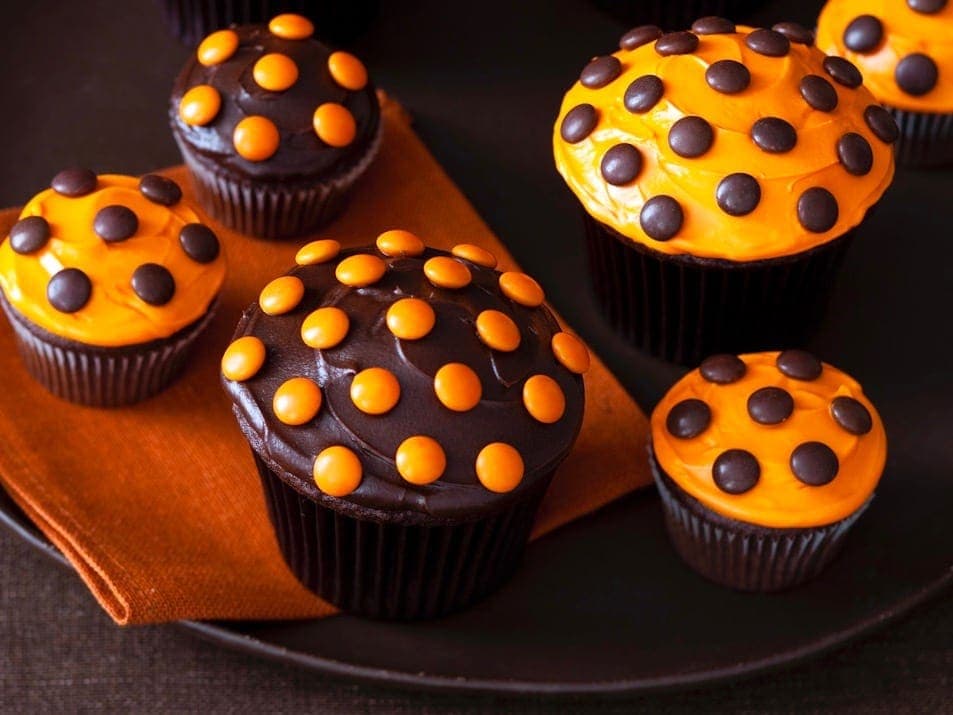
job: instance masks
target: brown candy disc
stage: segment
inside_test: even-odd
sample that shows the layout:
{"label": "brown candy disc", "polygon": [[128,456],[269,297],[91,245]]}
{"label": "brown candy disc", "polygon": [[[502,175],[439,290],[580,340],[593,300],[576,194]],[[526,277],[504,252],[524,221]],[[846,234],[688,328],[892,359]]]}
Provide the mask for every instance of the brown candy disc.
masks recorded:
{"label": "brown candy disc", "polygon": [[90,299],[92,290],[92,284],[89,278],[82,270],[75,268],[66,268],[53,275],[47,285],[47,299],[54,308],[63,313],[73,313],[84,307]]}
{"label": "brown candy disc", "polygon": [[605,55],[593,59],[582,71],[580,75],[580,83],[587,88],[597,89],[605,86],[615,79],[621,74],[622,68],[620,61],[615,57],[611,55]]}
{"label": "brown candy disc", "polygon": [[843,429],[850,433],[858,436],[869,433],[873,426],[872,418],[868,409],[860,402],[854,398],[847,396],[838,396],[832,401],[830,409],[832,417]]}
{"label": "brown candy disc", "polygon": [[165,206],[172,206],[178,203],[182,197],[182,191],[178,184],[172,180],[165,177],[154,174],[147,174],[140,179],[139,186],[140,192],[149,200],[155,203]]}
{"label": "brown candy disc", "polygon": [[163,266],[153,263],[145,263],[136,268],[132,276],[131,283],[133,289],[137,296],[149,305],[160,306],[167,304],[175,294],[175,282],[171,273]]}
{"label": "brown candy disc", "polygon": [[797,204],[797,217],[802,227],[811,232],[822,233],[832,229],[838,220],[839,210],[836,199],[832,193],[823,187],[813,187],[804,191],[799,198]]}
{"label": "brown candy disc", "polygon": [[574,107],[566,113],[560,126],[560,136],[567,142],[573,144],[577,143],[588,137],[595,127],[598,121],[598,113],[594,106],[584,102]]}
{"label": "brown candy disc", "polygon": [[830,483],[836,476],[839,469],[839,461],[837,456],[831,448],[822,442],[810,441],[801,444],[795,448],[790,457],[790,467],[795,476],[802,482],[811,486],[820,486]]}
{"label": "brown candy disc", "polygon": [[51,181],[51,188],[59,194],[69,197],[79,197],[90,193],[96,189],[97,178],[95,173],[85,168],[73,167],[59,172]]}
{"label": "brown candy disc", "polygon": [[715,483],[722,491],[731,494],[741,494],[747,492],[756,485],[760,477],[760,466],[755,456],[751,453],[742,449],[730,449],[723,452],[715,459],[712,469],[712,476]]}
{"label": "brown candy disc", "polygon": [[123,241],[133,236],[138,229],[138,218],[132,210],[122,205],[109,205],[99,210],[94,219],[93,229],[98,236],[108,243]]}
{"label": "brown candy disc", "polygon": [[641,154],[633,145],[625,143],[613,145],[604,155],[600,167],[603,178],[610,184],[618,186],[627,184],[634,180],[640,171],[642,164]]}
{"label": "brown candy disc", "polygon": [[625,33],[620,39],[619,43],[620,49],[629,50],[633,50],[641,46],[658,39],[662,35],[662,31],[658,26],[652,25],[642,25],[634,28]]}
{"label": "brown candy disc", "polygon": [[711,125],[703,118],[696,116],[687,116],[681,118],[674,123],[669,131],[668,140],[669,145],[674,152],[683,158],[697,158],[708,152],[714,141],[714,131]]}
{"label": "brown candy disc", "polygon": [[723,385],[733,383],[740,379],[746,374],[747,368],[743,360],[732,354],[719,354],[708,357],[700,364],[699,371],[702,377],[709,382]]}
{"label": "brown candy disc", "polygon": [[794,402],[792,396],[784,389],[771,386],[767,386],[757,390],[750,395],[747,402],[747,410],[749,415],[755,422],[765,425],[775,425],[785,421],[794,411]]}
{"label": "brown candy disc", "polygon": [[649,199],[643,206],[640,213],[640,226],[650,238],[659,241],[667,241],[676,235],[681,228],[684,220],[683,212],[679,203],[672,197],[665,195],[659,195]]}
{"label": "brown candy disc", "polygon": [[750,71],[742,64],[734,60],[727,59],[714,62],[706,70],[705,77],[707,84],[713,89],[724,94],[735,94],[748,88],[751,80]]}
{"label": "brown candy disc", "polygon": [[790,40],[784,35],[777,31],[762,28],[752,32],[745,38],[745,43],[748,48],[762,55],[773,57],[784,57],[790,52]]}
{"label": "brown candy disc", "polygon": [[936,85],[940,73],[936,64],[928,55],[920,53],[912,53],[902,58],[898,63],[895,69],[895,80],[900,89],[911,96],[921,96],[930,92]]}
{"label": "brown candy disc", "polygon": [[716,203],[726,213],[732,216],[743,216],[751,213],[760,204],[761,194],[761,189],[757,180],[751,175],[744,173],[734,173],[721,180],[716,189]]}
{"label": "brown candy disc", "polygon": [[666,427],[670,434],[681,439],[688,439],[696,437],[706,430],[711,421],[711,410],[706,403],[698,399],[690,398],[677,403],[670,411],[666,419]]}
{"label": "brown candy disc", "polygon": [[799,380],[810,381],[819,377],[823,369],[822,363],[812,354],[804,350],[790,349],[780,353],[775,361],[780,372],[788,377]]}
{"label": "brown candy disc", "polygon": [[822,77],[813,74],[805,76],[801,81],[799,87],[802,98],[814,109],[825,112],[832,112],[838,105],[838,96],[836,90],[830,82]]}
{"label": "brown candy disc", "polygon": [[660,78],[654,75],[644,75],[634,80],[627,88],[623,98],[624,105],[629,112],[636,113],[645,113],[652,109],[662,97],[664,92],[664,86]]}
{"label": "brown candy disc", "polygon": [[42,216],[30,216],[20,220],[11,227],[9,235],[10,246],[14,252],[25,255],[39,250],[47,244],[51,234],[49,223]]}
{"label": "brown candy disc", "polygon": [[869,173],[873,165],[873,151],[868,141],[862,136],[854,132],[849,132],[841,136],[836,145],[837,154],[840,162],[849,173],[856,176],[863,176]]}
{"label": "brown candy disc", "polygon": [[699,42],[698,38],[695,34],[685,31],[684,31],[663,34],[655,43],[655,51],[660,55],[665,56],[685,54],[689,54],[693,52],[698,48]]}
{"label": "brown candy disc", "polygon": [[845,46],[852,51],[860,53],[869,53],[876,49],[883,37],[883,25],[879,19],[871,15],[860,15],[848,24],[843,33],[843,41]]}

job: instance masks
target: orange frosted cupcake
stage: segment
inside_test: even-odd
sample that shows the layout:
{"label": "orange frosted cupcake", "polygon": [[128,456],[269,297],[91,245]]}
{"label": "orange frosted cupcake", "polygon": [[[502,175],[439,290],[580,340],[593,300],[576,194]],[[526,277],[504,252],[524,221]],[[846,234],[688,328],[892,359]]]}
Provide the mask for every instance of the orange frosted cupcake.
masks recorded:
{"label": "orange frosted cupcake", "polygon": [[897,161],[908,166],[934,166],[953,163],[953,5],[946,0],[830,0],[823,9],[818,22],[818,46],[827,53],[845,57],[857,66],[863,74],[865,86],[891,113],[899,126]]}
{"label": "orange frosted cupcake", "polygon": [[790,22],[771,30],[742,27],[720,18],[704,18],[686,32],[644,34],[615,53],[592,59],[564,98],[553,130],[555,165],[584,209],[594,284],[606,316],[618,331],[644,350],[671,360],[696,364],[705,354],[801,343],[822,312],[832,279],[854,230],[889,185],[894,174],[893,151],[885,128],[894,122],[861,84],[860,74],[846,59],[826,57],[812,45],[812,33]]}
{"label": "orange frosted cupcake", "polygon": [[846,533],[867,506],[883,471],[886,457],[886,437],[880,417],[855,380],[803,350],[712,356],[674,385],[656,407],[651,418],[651,458],[673,546],[693,569],[714,581],[737,589],[766,591],[788,588],[815,576],[830,562],[841,546]]}
{"label": "orange frosted cupcake", "polygon": [[173,180],[150,174],[139,179],[120,175],[99,175],[77,167],[58,173],[51,185],[28,202],[0,248],[0,302],[14,330],[18,348],[31,375],[53,393],[70,401],[95,406],[116,406],[137,402],[165,388],[183,369],[193,343],[209,323],[225,274],[225,259],[217,238],[183,199],[181,189]]}

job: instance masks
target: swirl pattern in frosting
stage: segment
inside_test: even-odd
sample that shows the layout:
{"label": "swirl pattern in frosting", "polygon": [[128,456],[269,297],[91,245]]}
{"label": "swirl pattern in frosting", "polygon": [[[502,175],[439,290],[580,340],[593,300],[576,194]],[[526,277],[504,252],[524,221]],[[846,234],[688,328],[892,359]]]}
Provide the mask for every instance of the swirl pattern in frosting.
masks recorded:
{"label": "swirl pattern in frosting", "polygon": [[734,31],[715,34],[670,33],[591,62],[565,96],[554,129],[553,143],[556,167],[590,216],[635,242],[662,253],[747,261],[793,255],[835,239],[857,225],[890,184],[894,170],[892,147],[869,127],[864,111],[877,102],[846,65],[832,64],[819,50],[774,32],[738,26]]}

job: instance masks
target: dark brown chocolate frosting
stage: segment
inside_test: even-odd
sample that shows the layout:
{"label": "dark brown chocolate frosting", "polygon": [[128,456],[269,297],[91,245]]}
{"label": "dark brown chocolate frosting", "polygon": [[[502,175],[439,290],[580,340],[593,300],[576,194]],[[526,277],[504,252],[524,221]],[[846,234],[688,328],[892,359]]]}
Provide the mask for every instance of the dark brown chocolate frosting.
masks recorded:
{"label": "dark brown chocolate frosting", "polygon": [[[369,82],[361,90],[349,91],[335,82],[328,68],[328,59],[334,50],[314,39],[292,40],[274,36],[265,24],[233,27],[239,38],[238,48],[230,58],[216,66],[202,66],[194,52],[175,82],[169,108],[170,121],[177,137],[192,147],[200,155],[241,176],[256,180],[284,180],[319,179],[345,171],[358,161],[372,145],[380,128],[380,108],[373,85]],[[265,161],[249,161],[238,155],[233,144],[233,131],[240,120],[256,114],[272,120],[280,132],[280,142],[276,153]],[[348,109],[355,120],[357,131],[353,141],[341,148],[330,146],[319,139],[314,130],[313,117],[315,110],[324,103],[337,103]],[[292,59],[299,69],[297,81],[289,88],[279,92],[266,90],[257,84],[253,76],[253,68],[257,60],[269,53],[279,53]],[[180,101],[189,89],[202,84],[212,85],[221,96],[221,107],[214,119],[203,127],[186,124],[179,115]]]}
{"label": "dark brown chocolate frosting", "polygon": [[[429,258],[450,254],[431,249],[416,257],[386,257],[373,247],[343,251],[336,259],[322,264],[296,267],[289,273],[304,282],[304,296],[294,309],[281,315],[266,315],[257,303],[247,308],[233,337],[256,336],[267,350],[264,365],[253,377],[241,382],[222,378],[241,426],[256,453],[298,491],[347,513],[366,513],[364,509],[381,510],[403,521],[467,518],[495,510],[544,481],[567,454],[581,427],[584,403],[583,379],[558,361],[550,344],[561,328],[545,305],[533,308],[519,304],[501,293],[498,271],[463,260],[473,279],[463,289],[440,288],[430,282],[422,269]],[[343,498],[330,497],[318,489],[311,474],[316,455],[332,445],[344,445],[359,456],[364,475],[358,488]],[[414,435],[429,435],[443,447],[447,464],[442,477],[426,486],[409,483],[396,470],[394,455],[401,442]],[[492,442],[505,442],[518,450],[526,467],[522,482],[510,493],[493,493],[479,482],[474,465],[481,449]],[[399,401],[388,413],[376,416],[363,413],[353,404],[349,390],[355,373],[370,367],[383,367],[397,377],[401,390]],[[292,377],[307,376],[319,385],[324,396],[318,415],[300,427],[283,424],[272,410],[276,388]],[[482,400],[471,410],[457,413],[442,405],[435,393],[434,376],[440,367],[458,361],[474,369],[482,384]],[[421,298],[433,308],[437,320],[430,333],[418,340],[398,340],[387,327],[386,312],[395,301],[409,297]],[[345,339],[333,349],[308,348],[301,339],[302,322],[312,311],[328,305],[343,309],[351,322]],[[535,420],[523,402],[523,388],[528,378],[539,373],[554,379],[565,398],[565,412],[551,425]],[[512,352],[495,351],[481,341],[474,323],[483,310],[499,310],[514,321],[520,332],[520,345]],[[367,287],[357,288],[339,283],[334,271],[340,260],[360,252],[382,257],[388,267],[382,279]]]}

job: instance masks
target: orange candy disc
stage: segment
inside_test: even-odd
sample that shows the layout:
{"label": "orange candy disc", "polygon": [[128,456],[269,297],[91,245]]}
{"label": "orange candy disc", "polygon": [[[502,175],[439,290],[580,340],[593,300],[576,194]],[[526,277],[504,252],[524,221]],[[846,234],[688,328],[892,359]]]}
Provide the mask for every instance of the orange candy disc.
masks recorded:
{"label": "orange candy disc", "polygon": [[221,106],[221,98],[219,92],[212,86],[204,84],[190,88],[182,97],[179,107],[179,115],[183,122],[192,126],[204,126],[213,120],[217,115]]}
{"label": "orange candy disc", "polygon": [[513,320],[502,312],[494,310],[484,310],[476,318],[476,328],[481,341],[492,349],[507,352],[517,350],[521,339],[519,329]]}
{"label": "orange candy disc", "polygon": [[275,16],[270,22],[268,26],[271,33],[281,38],[291,40],[298,40],[310,38],[314,31],[314,25],[309,19],[301,15],[290,13],[286,13]]}
{"label": "orange candy disc", "polygon": [[313,265],[323,263],[336,258],[341,249],[340,243],[332,239],[324,239],[310,242],[299,249],[295,256],[295,262],[299,265]]}
{"label": "orange candy disc", "polygon": [[429,436],[418,435],[410,437],[402,442],[396,452],[395,461],[398,472],[408,482],[420,485],[430,484],[441,477],[446,467],[446,457],[444,451],[438,442]]}
{"label": "orange candy disc", "polygon": [[559,385],[553,378],[540,373],[529,378],[524,384],[522,394],[524,404],[527,410],[534,419],[545,424],[550,424],[558,421],[564,415],[566,403],[565,397]]}
{"label": "orange candy disc", "polygon": [[239,155],[250,161],[262,161],[268,159],[277,151],[280,140],[278,129],[272,121],[264,117],[255,115],[247,117],[238,122],[233,133],[233,144]]}
{"label": "orange candy disc", "polygon": [[265,361],[266,351],[264,344],[259,338],[252,336],[244,336],[232,342],[226,350],[221,361],[221,372],[227,379],[237,381],[245,381],[256,375]]}
{"label": "orange candy disc", "polygon": [[565,332],[559,332],[552,337],[551,347],[555,357],[565,368],[576,374],[583,374],[590,368],[590,353],[584,344],[572,334]]}
{"label": "orange candy disc", "polygon": [[364,88],[368,80],[368,75],[365,67],[359,59],[349,53],[337,50],[328,57],[328,68],[332,77],[338,85],[345,89],[355,91]]}
{"label": "orange candy disc", "polygon": [[515,302],[527,307],[537,307],[543,303],[545,296],[541,287],[534,279],[524,273],[516,272],[506,272],[500,275],[499,283],[502,293]]}
{"label": "orange candy disc", "polygon": [[452,254],[457,257],[464,259],[481,266],[489,268],[495,268],[497,264],[497,260],[494,254],[487,250],[473,244],[457,244],[452,249]]}
{"label": "orange candy disc", "polygon": [[343,445],[335,445],[322,450],[316,457],[313,467],[313,476],[318,487],[322,492],[334,497],[342,497],[351,493],[360,485],[362,477],[362,466],[359,458],[353,451]]}
{"label": "orange candy disc", "polygon": [[297,307],[304,295],[304,285],[300,279],[295,276],[281,276],[268,283],[261,292],[259,298],[259,305],[263,312],[271,316],[285,314]]}
{"label": "orange candy disc", "polygon": [[199,45],[197,51],[197,60],[204,66],[211,66],[219,64],[229,59],[238,48],[239,40],[237,33],[231,30],[226,29],[214,32],[207,36]]}
{"label": "orange candy disc", "polygon": [[349,145],[355,138],[357,129],[355,120],[349,110],[340,104],[328,102],[321,105],[315,110],[313,117],[313,128],[320,140],[333,147],[343,147]]}
{"label": "orange candy disc", "polygon": [[294,377],[284,382],[275,392],[272,405],[276,417],[283,423],[296,426],[304,424],[314,418],[320,409],[322,402],[322,396],[320,388],[310,379],[306,377]]}
{"label": "orange candy disc", "polygon": [[449,409],[459,412],[465,412],[477,406],[482,396],[482,387],[478,375],[467,365],[460,363],[448,363],[439,369],[434,378],[434,387],[436,395],[442,404]]}
{"label": "orange candy disc", "polygon": [[524,463],[518,451],[510,445],[500,442],[496,442],[486,445],[480,452],[476,460],[475,469],[479,480],[488,490],[498,493],[505,493],[513,490],[521,482],[524,472]]}
{"label": "orange candy disc", "polygon": [[378,257],[370,254],[356,254],[343,259],[336,268],[335,273],[337,280],[346,285],[354,287],[362,287],[370,285],[380,280],[386,272],[387,267],[385,262]]}
{"label": "orange candy disc", "polygon": [[314,311],[306,317],[302,324],[301,335],[303,342],[310,347],[317,349],[329,349],[338,345],[347,335],[349,328],[349,318],[344,311],[336,307],[323,307]]}
{"label": "orange candy disc", "polygon": [[399,229],[393,229],[380,234],[376,241],[376,246],[381,253],[390,257],[405,256],[418,256],[424,252],[425,246],[422,240],[411,232]]}
{"label": "orange candy disc", "polygon": [[400,397],[400,386],[395,376],[386,369],[378,367],[372,367],[359,372],[353,379],[350,390],[351,398],[356,407],[367,414],[378,415],[388,412],[396,405]]}
{"label": "orange candy disc", "polygon": [[415,340],[425,337],[432,329],[435,323],[435,314],[431,306],[423,300],[415,298],[403,298],[392,304],[386,313],[386,323],[393,335],[404,340]]}
{"label": "orange candy disc", "polygon": [[424,272],[430,282],[436,286],[451,289],[457,289],[467,286],[471,281],[472,277],[468,268],[458,260],[445,256],[437,256],[427,260],[424,265]]}
{"label": "orange candy disc", "polygon": [[269,53],[258,59],[253,68],[253,76],[257,84],[264,89],[270,91],[283,91],[288,89],[297,81],[299,74],[298,68],[294,61],[286,55],[279,53]]}

